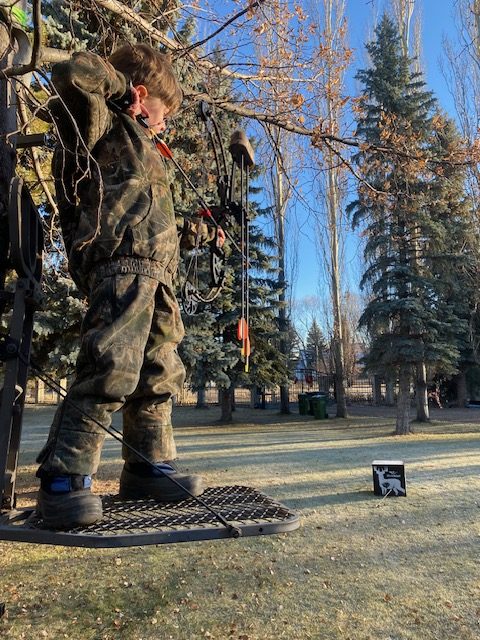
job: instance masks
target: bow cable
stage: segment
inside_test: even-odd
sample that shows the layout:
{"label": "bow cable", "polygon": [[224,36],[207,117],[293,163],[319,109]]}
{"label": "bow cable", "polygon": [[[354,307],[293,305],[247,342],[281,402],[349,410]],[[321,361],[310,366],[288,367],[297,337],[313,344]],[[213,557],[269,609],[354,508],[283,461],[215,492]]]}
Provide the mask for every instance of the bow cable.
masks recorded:
{"label": "bow cable", "polygon": [[[152,142],[162,157],[171,160],[186,182],[196,195],[200,204],[205,211],[210,211],[209,205],[207,204],[205,200],[182,167],[174,157],[172,152],[164,140],[151,129],[144,117],[137,117],[136,120],[138,123],[149,131],[152,137]],[[235,240],[227,230],[223,229],[224,233],[234,247],[239,251],[241,251]],[[218,230],[220,226],[216,220],[210,214],[209,219]]]}

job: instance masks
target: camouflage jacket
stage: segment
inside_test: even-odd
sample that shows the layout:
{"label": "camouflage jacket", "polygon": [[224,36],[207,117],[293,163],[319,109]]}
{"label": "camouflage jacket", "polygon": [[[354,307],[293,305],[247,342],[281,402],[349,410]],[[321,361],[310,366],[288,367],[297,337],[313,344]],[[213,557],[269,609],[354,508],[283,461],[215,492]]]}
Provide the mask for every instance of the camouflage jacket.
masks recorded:
{"label": "camouflage jacket", "polygon": [[[183,246],[189,248],[196,242],[197,226],[192,222],[183,223],[178,231],[165,161],[144,128],[126,114],[116,113],[108,108],[107,100],[122,96],[126,90],[126,78],[111,65],[92,52],[75,53],[69,61],[56,64],[52,71],[52,80],[58,95],[52,102],[51,111],[57,126],[59,142],[54,154],[53,169],[62,230],[71,274],[81,289],[88,291],[89,275],[96,265],[125,257],[142,259],[125,261],[130,265],[154,260],[158,279],[170,286],[178,266],[179,254],[179,236]],[[200,221],[200,239],[204,242],[213,238],[215,232]]]}

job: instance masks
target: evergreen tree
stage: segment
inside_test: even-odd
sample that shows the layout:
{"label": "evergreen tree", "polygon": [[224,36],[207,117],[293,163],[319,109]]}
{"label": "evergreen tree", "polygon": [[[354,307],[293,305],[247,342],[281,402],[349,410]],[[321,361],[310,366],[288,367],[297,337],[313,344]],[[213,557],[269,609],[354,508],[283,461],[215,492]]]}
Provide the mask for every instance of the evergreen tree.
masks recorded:
{"label": "evergreen tree", "polygon": [[[249,240],[249,275],[251,359],[248,375],[244,370],[237,333],[237,326],[241,313],[242,269],[244,261],[238,250],[240,243],[240,225],[230,216],[226,224],[229,237],[225,243],[226,261],[226,283],[217,299],[210,305],[200,305],[200,313],[190,317],[184,314],[187,335],[180,347],[180,353],[186,364],[189,382],[199,393],[198,406],[203,406],[202,390],[209,381],[217,383],[222,397],[222,420],[231,420],[233,390],[238,385],[273,387],[288,378],[284,363],[280,360],[276,346],[278,331],[274,309],[279,287],[272,276],[275,272],[273,242],[255,226],[254,219],[260,212],[256,204],[252,202],[249,208],[250,227]],[[212,206],[218,205],[221,191],[219,179],[224,180],[222,170],[216,164],[211,142],[200,122],[197,110],[190,109],[181,114],[172,136],[172,144],[181,163],[207,203]],[[178,174],[173,184],[176,209],[188,215],[198,209],[198,199]],[[218,111],[214,114],[216,125],[225,153],[227,164],[231,162],[228,148],[232,132],[239,127],[238,119],[226,112]],[[199,253],[195,249],[195,265],[198,270],[197,281],[202,286],[210,279],[208,250]],[[207,88],[218,96],[231,97],[232,88],[229,79],[224,79]],[[201,92],[207,89],[191,73],[185,80],[188,89]],[[184,283],[191,256],[187,251],[180,274],[180,281]],[[215,59],[220,66],[224,62],[221,53],[217,53]],[[240,200],[239,183],[237,179],[237,191],[233,195],[236,201]],[[257,190],[250,185],[250,192],[254,194]],[[255,168],[252,177],[259,171]]]}
{"label": "evergreen tree", "polygon": [[358,134],[365,139],[366,144],[386,148],[385,152],[359,153],[357,159],[367,183],[359,186],[357,200],[350,205],[355,226],[364,223],[366,236],[365,255],[367,266],[361,284],[371,286],[372,296],[359,322],[369,330],[372,340],[366,363],[373,372],[396,377],[399,381],[396,430],[398,434],[409,433],[410,388],[413,369],[427,363],[453,372],[459,354],[457,346],[452,338],[458,319],[443,298],[436,275],[431,268],[430,259],[435,245],[438,249],[443,227],[436,216],[432,216],[432,204],[430,191],[431,173],[426,161],[435,125],[433,118],[435,99],[425,86],[420,74],[413,71],[412,61],[404,55],[397,26],[385,15],[375,31],[376,39],[367,45],[372,67],[359,72],[357,76],[364,86],[358,109]]}
{"label": "evergreen tree", "polygon": [[[478,293],[479,255],[478,236],[475,229],[472,200],[466,195],[466,169],[462,163],[450,162],[462,153],[463,143],[455,124],[441,113],[435,116],[436,131],[431,144],[431,153],[436,162],[434,166],[434,176],[429,185],[430,212],[432,218],[438,223],[438,232],[436,242],[432,241],[427,259],[429,267],[435,278],[440,295],[444,302],[444,313],[454,317],[452,323],[454,332],[445,337],[455,345],[460,353],[457,363],[458,372],[455,377],[457,384],[457,400],[461,407],[466,401],[465,375],[470,368],[478,363],[477,342],[478,307],[480,302]],[[452,372],[443,370],[441,361],[433,373],[440,375]]]}
{"label": "evergreen tree", "polygon": [[86,301],[80,293],[69,276],[57,267],[46,264],[43,275],[43,285],[45,292],[45,307],[37,312],[34,325],[33,348],[33,356],[35,363],[41,367],[57,380],[72,374],[79,348],[79,336],[82,319],[86,309]]}
{"label": "evergreen tree", "polygon": [[306,362],[308,367],[318,372],[322,370],[326,372],[328,368],[325,362],[325,358],[324,354],[328,347],[327,342],[316,320],[313,320],[306,337]]}
{"label": "evergreen tree", "polygon": [[237,337],[237,328],[241,315],[241,268],[243,259],[238,252],[232,252],[229,257],[230,267],[223,293],[215,302],[213,309],[223,345],[233,345],[237,353],[237,363],[226,370],[230,383],[224,387],[221,393],[222,421],[232,420],[233,398],[233,391],[236,386],[263,387],[272,388],[285,382],[289,378],[284,358],[278,349],[278,326],[277,322],[278,310],[278,281],[276,277],[277,271],[273,241],[265,236],[257,226],[250,224],[249,280],[250,320],[249,330],[251,349],[249,372],[245,371],[244,360],[240,355],[240,343]]}

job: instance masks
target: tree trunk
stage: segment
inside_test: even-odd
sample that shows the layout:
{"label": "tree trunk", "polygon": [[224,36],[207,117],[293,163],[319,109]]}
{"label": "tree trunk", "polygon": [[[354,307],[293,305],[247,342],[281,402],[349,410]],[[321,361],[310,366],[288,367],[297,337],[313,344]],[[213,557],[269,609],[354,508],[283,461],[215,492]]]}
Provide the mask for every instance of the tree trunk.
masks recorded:
{"label": "tree trunk", "polygon": [[428,400],[426,367],[425,363],[420,363],[416,369],[416,393],[417,421],[422,422],[430,422]]}
{"label": "tree trunk", "polygon": [[228,388],[221,388],[219,391],[219,398],[221,410],[220,422],[232,422],[233,418],[232,414],[233,410],[233,401],[234,387],[232,386]]}
{"label": "tree trunk", "polygon": [[[15,91],[17,84],[14,78],[6,79],[0,76],[0,253],[0,261],[7,255],[3,250],[8,246],[6,229],[4,217],[7,209],[10,183],[14,173],[16,160],[16,135],[10,135],[7,142],[6,134],[10,134],[17,130],[17,95]],[[10,25],[0,20],[0,71],[12,65],[22,65],[30,62],[32,48],[28,35],[18,26]],[[16,0],[16,8],[25,12],[27,8],[27,0]],[[28,88],[30,85],[32,74],[28,73],[21,78],[22,85]]]}
{"label": "tree trunk", "polygon": [[288,385],[280,385],[280,413],[287,415],[291,413],[290,406],[289,393],[289,389]]}
{"label": "tree trunk", "polygon": [[[280,286],[279,299],[279,312],[278,316],[280,337],[279,349],[284,359],[286,365],[288,366],[288,360],[289,346],[287,337],[288,323],[286,301],[286,277],[285,254],[285,237],[284,233],[286,202],[284,196],[283,171],[278,154],[276,154],[276,176],[277,180],[276,189],[276,226],[278,245],[278,268],[279,266],[278,281]],[[288,383],[280,384],[280,414],[290,414],[289,391]]]}
{"label": "tree trunk", "polygon": [[387,406],[395,406],[395,380],[390,375],[386,379],[386,395],[385,402]]}
{"label": "tree trunk", "polygon": [[456,391],[457,407],[461,408],[466,406],[468,401],[467,392],[467,387],[466,372],[462,371],[454,377],[454,381],[456,386]]}
{"label": "tree trunk", "polygon": [[[338,159],[332,148],[328,154],[328,164],[326,188],[327,227],[328,231],[330,270],[330,287],[333,321],[333,344],[335,372],[335,382],[337,409],[336,416],[343,418],[348,417],[346,401],[344,344],[341,297],[341,261],[340,257],[341,201],[341,193],[339,183]],[[329,0],[324,3],[325,19],[325,27],[324,38],[332,47],[336,37],[334,22],[334,15],[336,11],[341,13],[340,5]],[[332,133],[338,125],[341,116],[339,105],[331,95],[327,95],[325,101],[327,124]],[[329,60],[325,66],[326,80],[332,83],[342,81],[333,63]]]}
{"label": "tree trunk", "polygon": [[397,401],[396,432],[397,435],[406,435],[410,433],[410,407],[411,403],[410,396],[410,385],[411,381],[410,366],[406,365],[401,365],[399,372],[399,388]]}
{"label": "tree trunk", "polygon": [[331,295],[333,310],[333,351],[335,371],[335,380],[337,411],[336,416],[343,418],[348,417],[346,401],[344,353],[341,302],[341,286],[339,252],[338,225],[339,194],[337,180],[337,171],[331,167],[328,173],[328,190],[327,205],[329,220],[331,275]]}
{"label": "tree trunk", "polygon": [[381,388],[382,378],[378,375],[373,375],[373,385],[372,383],[373,390],[373,404],[378,407],[382,402],[382,392]]}
{"label": "tree trunk", "polygon": [[336,417],[343,418],[347,418],[348,416],[346,401],[345,381],[343,355],[343,341],[339,338],[334,344],[335,372],[335,382],[337,410]]}
{"label": "tree trunk", "polygon": [[206,401],[206,391],[205,386],[203,386],[197,390],[197,398],[196,409],[208,409],[208,405]]}

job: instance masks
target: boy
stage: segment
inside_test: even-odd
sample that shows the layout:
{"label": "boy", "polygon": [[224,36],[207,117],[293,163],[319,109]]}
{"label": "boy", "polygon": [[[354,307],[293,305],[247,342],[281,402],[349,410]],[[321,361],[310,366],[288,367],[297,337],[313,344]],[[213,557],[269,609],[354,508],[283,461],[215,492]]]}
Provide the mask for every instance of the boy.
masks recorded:
{"label": "boy", "polygon": [[[165,163],[150,137],[165,130],[165,119],[177,111],[183,96],[168,58],[144,44],[122,46],[106,61],[89,52],[75,53],[70,61],[54,65],[51,80],[58,94],[51,107],[61,141],[55,152],[53,166],[62,229],[72,277],[90,301],[84,320],[75,378],[66,399],[56,412],[47,443],[37,459],[40,465],[37,475],[42,481],[37,506],[47,526],[61,529],[90,524],[102,518],[101,498],[91,493],[92,475],[96,473],[105,433],[88,415],[108,428],[113,411],[123,410],[123,440],[181,484],[181,488],[124,446],[122,453],[125,462],[120,481],[120,494],[122,498],[153,497],[160,501],[177,501],[188,497],[183,488],[198,496],[203,490],[200,476],[179,474],[170,463],[177,455],[171,425],[171,399],[183,386],[185,371],[175,349],[185,333],[172,284],[179,260],[179,240]],[[203,224],[184,223],[180,243],[188,248],[194,246],[199,235],[203,242],[214,240],[216,231]],[[136,121],[139,115],[149,124],[149,130]]]}

